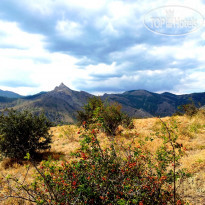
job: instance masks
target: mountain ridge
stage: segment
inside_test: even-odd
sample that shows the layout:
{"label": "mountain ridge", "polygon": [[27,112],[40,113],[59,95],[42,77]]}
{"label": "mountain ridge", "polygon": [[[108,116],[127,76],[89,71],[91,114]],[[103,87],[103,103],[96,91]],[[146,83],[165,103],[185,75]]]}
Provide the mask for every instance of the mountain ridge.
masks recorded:
{"label": "mountain ridge", "polygon": [[3,90],[0,89],[0,95],[1,97],[14,98],[20,98],[24,96],[20,95],[17,93],[11,91]]}
{"label": "mountain ridge", "polygon": [[[24,96],[20,98],[16,99],[5,97],[0,96],[0,111],[6,108],[13,108],[19,110],[28,109],[37,114],[44,112],[48,118],[52,121],[56,123],[74,123],[76,120],[76,116],[77,110],[80,110],[84,104],[86,104],[89,97],[95,96],[85,91],[76,91],[71,89],[62,83],[60,85],[55,87],[52,91],[45,92],[41,92],[34,95],[28,96]],[[106,94],[99,96],[103,100],[107,100],[110,102],[116,102],[122,105],[122,111],[126,112],[131,116],[135,118],[144,118],[156,116],[164,117],[165,116],[169,116],[176,112],[178,106],[189,103],[189,99],[192,98],[195,103],[200,103],[203,107],[205,104],[205,92],[201,93],[194,93],[181,95],[177,95],[167,92],[161,94],[150,92],[146,90],[132,90],[119,94]]]}

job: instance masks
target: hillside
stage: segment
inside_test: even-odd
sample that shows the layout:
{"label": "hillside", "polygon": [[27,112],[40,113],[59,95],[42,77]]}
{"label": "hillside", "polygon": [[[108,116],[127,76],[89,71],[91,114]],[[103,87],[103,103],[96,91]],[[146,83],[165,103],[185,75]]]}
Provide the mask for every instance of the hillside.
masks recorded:
{"label": "hillside", "polygon": [[4,91],[0,89],[0,95],[1,97],[14,98],[19,98],[24,97],[14,92],[8,91]]}
{"label": "hillside", "polygon": [[[83,91],[76,91],[72,90],[66,86],[63,83],[50,92],[42,92],[35,95],[28,96],[17,99],[12,98],[0,97],[0,110],[6,108],[13,108],[19,110],[28,109],[37,114],[44,112],[49,119],[57,124],[62,123],[74,123],[76,119],[76,111],[81,109],[82,105],[86,104],[88,98],[93,96],[93,95]],[[204,106],[205,104],[205,93],[196,93],[184,95],[177,95],[170,93],[164,93],[160,94],[154,93],[144,90],[131,90],[133,91],[128,91],[121,94],[104,94],[101,98],[110,102],[119,102],[122,106],[122,110],[127,113],[131,116],[135,118],[144,118],[156,116],[164,117],[166,116],[170,116],[177,111],[177,107],[181,105],[186,104],[190,102],[190,97],[197,105]]]}
{"label": "hillside", "polygon": [[[119,102],[119,103],[123,105],[124,109],[129,113],[131,114],[132,110],[128,108],[134,108],[137,110],[141,109],[147,113],[151,116],[158,116],[162,117],[169,116],[176,112],[178,107],[178,106],[189,103],[191,98],[196,104],[197,106],[199,102],[201,106],[205,104],[205,93],[197,93],[182,95],[177,95],[170,93],[166,92],[161,94],[154,93],[144,90],[134,90],[132,91],[128,91],[121,94],[106,94],[103,96],[103,100],[107,98],[113,101]],[[144,117],[148,117],[146,115],[146,113]]]}
{"label": "hillside", "polygon": [[87,101],[88,97],[91,97],[92,95],[82,91],[80,92],[74,91],[70,89],[63,84],[60,84],[62,85],[56,87],[53,91],[47,92],[43,92],[32,96],[28,96],[17,100],[13,100],[10,102],[4,102],[0,103],[0,109],[2,109],[6,107],[11,108],[13,108],[19,110],[28,109],[35,113],[35,114],[39,114],[40,112],[44,112],[47,117],[53,122],[58,123],[64,122],[72,123],[75,121],[75,117],[76,111],[81,109],[81,108]]}
{"label": "hillside", "polygon": [[[177,190],[180,195],[192,205],[201,205],[205,204],[205,165],[205,122],[205,115],[203,111],[195,117],[191,118],[184,116],[173,117],[171,118],[167,117],[161,119],[169,125],[173,120],[177,122],[178,129],[177,130],[178,138],[177,142],[183,144],[183,149],[186,150],[178,168],[185,168],[187,173],[188,173],[192,176],[177,183]],[[152,137],[153,141],[148,142],[144,145],[144,149],[149,149],[153,154],[162,142],[157,136],[156,133],[160,132],[161,128],[161,124],[159,118],[151,118],[147,119],[138,119],[134,121],[135,128],[132,130],[123,129],[122,132],[115,137],[116,149],[121,149],[121,145],[128,146],[131,142],[133,147],[139,146],[138,141],[143,140],[147,137]],[[79,128],[73,125],[66,125],[51,128],[53,135],[53,141],[51,149],[48,153],[45,153],[45,158],[49,156],[61,164],[62,160],[72,160],[74,156],[70,155],[71,151],[75,152],[80,146],[79,129],[82,133],[82,128]],[[22,181],[26,172],[25,166],[16,163],[9,159],[5,159],[0,164],[0,170],[2,175],[13,174],[18,177]],[[106,147],[109,143],[109,138],[103,133],[99,133],[98,136],[102,147]],[[4,204],[6,205],[23,203],[18,199],[8,199]],[[31,169],[26,178],[30,182],[33,176]],[[133,136],[136,139],[133,141]]]}

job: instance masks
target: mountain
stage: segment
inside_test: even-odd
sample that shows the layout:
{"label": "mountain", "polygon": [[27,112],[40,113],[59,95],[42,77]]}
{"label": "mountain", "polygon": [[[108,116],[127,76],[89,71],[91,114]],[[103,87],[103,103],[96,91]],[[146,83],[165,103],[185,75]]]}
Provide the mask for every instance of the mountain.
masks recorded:
{"label": "mountain", "polygon": [[173,114],[177,111],[178,106],[189,103],[190,103],[191,98],[198,106],[198,102],[201,106],[205,105],[205,92],[203,93],[197,93],[182,95],[177,95],[170,93],[166,92],[161,94],[154,93],[144,90],[131,90],[133,91],[128,91],[121,94],[111,94],[109,95],[107,94],[103,96],[103,99],[108,98],[113,101],[115,101],[123,105],[124,109],[128,108],[127,111],[128,113],[132,113],[132,108],[139,109],[140,109],[148,113],[152,116],[161,116],[159,117],[169,116]]}
{"label": "mountain", "polygon": [[26,97],[9,102],[1,102],[0,100],[0,110],[1,110],[7,107],[8,108],[13,108],[19,110],[27,109],[31,111],[36,114],[38,114],[42,112],[44,112],[47,117],[53,122],[58,123],[66,123],[64,122],[74,123],[75,121],[76,115],[76,111],[81,109],[84,104],[86,104],[88,98],[94,95],[92,95],[83,91],[77,92],[79,91],[74,91],[67,87],[62,83],[53,90],[49,92],[42,92],[32,96],[26,96]]}
{"label": "mountain", "polygon": [[[59,86],[55,87],[55,89],[49,92],[41,92],[37,94],[16,99],[4,97],[0,97],[0,111],[5,108],[13,108],[19,110],[28,109],[37,114],[44,112],[48,118],[52,121],[56,123],[74,123],[76,118],[76,111],[81,109],[83,105],[87,103],[88,98],[93,96],[93,95],[83,91],[76,91],[72,90],[66,86],[62,82]],[[130,90],[132,91],[127,91],[121,94],[105,94],[101,96],[102,100],[106,100],[110,102],[119,102],[122,106],[122,110],[132,116],[136,118],[144,118],[156,116],[169,116],[176,112],[178,106],[189,103],[191,98],[196,104],[200,103],[200,107],[205,105],[205,93],[195,93],[183,95],[177,95],[167,92],[160,94],[155,93],[144,90]]]}
{"label": "mountain", "polygon": [[14,98],[21,98],[22,96],[14,92],[8,91],[4,91],[0,89],[0,95],[1,97]]}

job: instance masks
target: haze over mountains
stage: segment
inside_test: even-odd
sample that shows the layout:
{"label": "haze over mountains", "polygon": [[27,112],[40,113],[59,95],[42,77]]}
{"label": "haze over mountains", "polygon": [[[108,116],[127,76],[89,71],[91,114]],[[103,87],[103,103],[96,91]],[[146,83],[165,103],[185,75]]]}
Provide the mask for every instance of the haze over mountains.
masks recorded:
{"label": "haze over mountains", "polygon": [[[81,109],[84,104],[86,104],[88,98],[93,96],[93,95],[83,91],[76,91],[72,90],[66,86],[62,83],[53,90],[49,92],[43,92],[33,95],[24,97],[12,92],[8,91],[4,91],[0,90],[0,111],[6,108],[13,108],[19,110],[28,109],[37,114],[44,112],[48,118],[52,121],[56,123],[71,123],[75,122],[76,116],[76,111]],[[182,95],[177,95],[170,93],[166,92],[161,94],[154,93],[144,90],[132,90],[119,94],[105,94],[100,97],[104,100],[121,103],[122,107],[122,110],[127,113],[131,116],[137,118],[141,118],[157,116],[167,116],[171,115],[176,112],[178,106],[184,104],[189,103],[191,98],[196,104],[200,103],[201,106],[205,105],[205,92],[201,93],[197,93]]]}

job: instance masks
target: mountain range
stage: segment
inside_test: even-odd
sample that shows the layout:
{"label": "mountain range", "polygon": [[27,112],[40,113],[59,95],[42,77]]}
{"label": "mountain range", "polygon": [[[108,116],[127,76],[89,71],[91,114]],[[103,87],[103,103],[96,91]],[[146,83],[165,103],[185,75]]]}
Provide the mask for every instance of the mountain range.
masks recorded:
{"label": "mountain range", "polygon": [[19,98],[24,97],[14,92],[10,91],[4,91],[0,89],[0,96],[2,97],[15,98]]}
{"label": "mountain range", "polygon": [[[49,119],[57,124],[62,123],[74,123],[76,119],[76,111],[81,109],[83,105],[87,103],[88,98],[92,97],[93,95],[83,91],[76,91],[72,90],[66,86],[62,83],[52,91],[46,92],[41,92],[37,94],[29,96],[21,96],[15,93],[8,91],[4,91],[0,90],[0,111],[6,108],[13,108],[19,110],[27,109],[31,111],[36,114],[38,114],[43,111]],[[155,93],[144,90],[133,90],[118,94],[105,94],[101,96],[102,100],[106,100],[112,102],[119,102],[122,106],[122,110],[127,113],[131,116],[135,118],[144,118],[156,116],[164,117],[165,116],[169,116],[176,112],[178,106],[189,103],[191,98],[197,105],[199,102],[200,106],[205,106],[205,92],[201,93],[196,93],[181,95],[177,95],[167,92],[160,94]]]}

